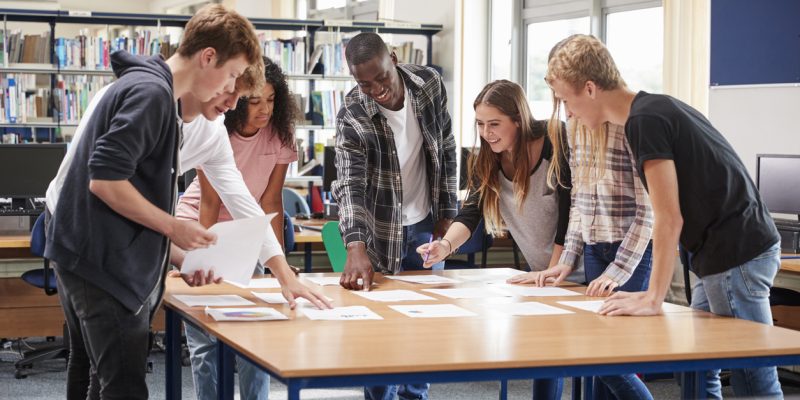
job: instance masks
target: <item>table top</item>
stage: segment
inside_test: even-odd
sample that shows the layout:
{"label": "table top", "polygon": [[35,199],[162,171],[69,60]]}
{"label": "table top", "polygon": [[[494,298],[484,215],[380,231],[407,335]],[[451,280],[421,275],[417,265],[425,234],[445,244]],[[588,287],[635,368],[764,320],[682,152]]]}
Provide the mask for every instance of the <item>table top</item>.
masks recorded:
{"label": "table top", "polygon": [[[287,378],[378,374],[383,373],[458,371],[489,369],[603,364],[800,354],[800,332],[689,310],[652,317],[606,317],[556,304],[557,300],[597,300],[582,295],[566,297],[521,297],[455,300],[424,292],[438,301],[387,303],[370,301],[337,286],[326,286],[321,289],[338,305],[365,305],[385,319],[381,320],[337,321],[313,321],[285,305],[268,305],[255,298],[249,291],[224,284],[191,289],[179,279],[169,279],[165,304],[226,342],[237,351],[246,355],[279,376]],[[216,322],[203,313],[202,307],[189,308],[174,298],[175,294],[238,294],[262,306],[272,306],[289,317],[289,321],[243,322]],[[388,307],[392,304],[423,304],[454,304],[479,314],[473,317],[453,318],[410,318]],[[549,316],[508,316],[487,311],[487,304],[499,305],[522,301],[536,301],[569,310],[574,314]],[[421,285],[386,279],[378,275],[376,290],[469,287],[486,285],[478,282],[438,285]],[[460,279],[500,273],[501,269],[444,271],[436,273]],[[338,274],[301,274],[301,278],[309,276],[338,276]],[[277,289],[258,289],[265,292],[277,292]],[[583,287],[569,288],[582,293]]]}
{"label": "table top", "polygon": [[0,238],[0,248],[30,248],[30,235],[2,235]]}
{"label": "table top", "polygon": [[[321,231],[309,229],[303,229],[299,232],[295,232],[295,243],[322,243]],[[315,219],[299,220],[295,218],[291,218],[294,225],[309,226],[319,229],[327,222],[330,222],[325,219]]]}

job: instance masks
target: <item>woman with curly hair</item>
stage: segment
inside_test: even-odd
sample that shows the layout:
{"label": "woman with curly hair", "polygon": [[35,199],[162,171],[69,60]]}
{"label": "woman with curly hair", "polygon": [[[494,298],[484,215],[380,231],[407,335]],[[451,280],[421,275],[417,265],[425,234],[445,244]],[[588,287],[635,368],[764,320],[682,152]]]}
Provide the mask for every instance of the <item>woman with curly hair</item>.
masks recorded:
{"label": "woman with curly hair", "polygon": [[[280,67],[264,57],[266,85],[261,93],[240,98],[235,108],[225,113],[225,124],[236,164],[250,193],[261,206],[266,214],[278,213],[272,220],[272,227],[280,243],[284,245],[282,191],[289,163],[298,159],[294,143],[294,123],[296,111],[285,77]],[[186,325],[187,344],[189,348],[197,398],[201,400],[217,398],[217,365],[216,344],[214,339],[190,325]],[[202,171],[198,169],[198,175],[181,198],[175,216],[197,220],[203,225],[208,227],[218,222],[232,220],[231,216]],[[241,398],[267,400],[269,391],[269,376],[257,367],[243,360],[237,359]],[[263,267],[259,266],[257,272],[263,272]]]}

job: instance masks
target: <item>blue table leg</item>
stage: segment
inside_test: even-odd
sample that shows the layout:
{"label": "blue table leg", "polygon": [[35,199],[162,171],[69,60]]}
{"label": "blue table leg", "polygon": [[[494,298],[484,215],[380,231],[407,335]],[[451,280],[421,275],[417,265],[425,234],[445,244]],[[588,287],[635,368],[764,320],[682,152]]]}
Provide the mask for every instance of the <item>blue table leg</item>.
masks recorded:
{"label": "blue table leg", "polygon": [[305,243],[304,248],[304,258],[305,256],[304,263],[305,263],[304,268],[304,272],[308,273],[312,272],[312,243]]}
{"label": "blue table leg", "polygon": [[217,340],[217,344],[218,368],[217,372],[218,378],[218,400],[233,400],[234,396],[234,354],[232,350],[220,340]]}
{"label": "blue table leg", "polygon": [[287,400],[300,400],[300,392],[301,388],[299,384],[296,380],[289,380],[286,382],[287,388]]}
{"label": "blue table leg", "polygon": [[501,380],[500,382],[500,386],[499,399],[502,400],[507,400],[508,392],[508,381],[506,380]]}
{"label": "blue table leg", "polygon": [[177,313],[168,307],[165,307],[165,315],[166,331],[165,336],[166,358],[166,369],[165,373],[166,381],[166,400],[180,400],[182,395],[181,391],[182,387],[181,376],[181,343],[180,318]]}

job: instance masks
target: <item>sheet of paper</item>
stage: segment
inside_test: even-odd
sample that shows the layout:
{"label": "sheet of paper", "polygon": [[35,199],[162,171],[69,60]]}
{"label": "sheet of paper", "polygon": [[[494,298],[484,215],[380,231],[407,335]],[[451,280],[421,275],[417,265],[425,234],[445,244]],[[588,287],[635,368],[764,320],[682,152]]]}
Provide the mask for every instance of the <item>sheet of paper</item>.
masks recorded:
{"label": "sheet of paper", "polygon": [[452,304],[435,304],[433,305],[391,305],[389,307],[409,317],[416,318],[433,318],[456,317],[468,317],[475,316],[478,314]]}
{"label": "sheet of paper", "polygon": [[[265,302],[271,304],[288,304],[288,302],[280,292],[274,293],[250,292],[255,296]],[[311,304],[311,302],[304,298],[296,298],[295,300],[297,304]],[[327,300],[331,301],[334,300],[326,296]]]}
{"label": "sheet of paper", "polygon": [[527,272],[508,268],[499,268],[497,269],[491,268],[482,269],[480,274],[460,275],[459,278],[467,281],[476,282],[480,282],[488,284],[505,284],[507,279],[517,275],[523,274]]}
{"label": "sheet of paper", "polygon": [[454,279],[438,275],[395,275],[393,276],[385,276],[386,278],[391,279],[414,283],[423,284],[442,284],[457,283],[461,281]]}
{"label": "sheet of paper", "polygon": [[582,294],[574,291],[558,287],[547,286],[543,287],[527,286],[508,284],[496,285],[496,287],[501,288],[514,294],[514,295],[526,297],[542,297],[565,296],[581,296]]}
{"label": "sheet of paper", "polygon": [[348,306],[346,307],[337,307],[330,309],[321,310],[314,308],[304,308],[300,311],[312,320],[382,320],[382,317],[364,306]]}
{"label": "sheet of paper", "polygon": [[209,308],[207,307],[205,312],[217,321],[255,321],[278,320],[287,320],[288,317],[274,309],[268,307],[234,308]]}
{"label": "sheet of paper", "polygon": [[237,295],[174,295],[175,299],[191,307],[200,306],[226,306],[230,307],[237,306],[243,306],[254,305],[256,304]]}
{"label": "sheet of paper", "polygon": [[420,293],[409,290],[386,290],[384,291],[369,291],[371,292],[356,291],[350,292],[352,293],[370,300],[384,302],[415,301],[438,300],[434,298]]}
{"label": "sheet of paper", "polygon": [[[597,313],[604,302],[604,300],[591,300],[587,301],[559,301],[558,303],[571,307],[591,312]],[[682,306],[666,302],[662,304],[662,310],[664,313],[685,312],[690,311],[692,309]]]}
{"label": "sheet of paper", "polygon": [[242,288],[251,289],[267,289],[280,288],[280,284],[276,278],[254,278],[246,285],[235,282],[230,281],[226,281],[226,282],[238,287]]}
{"label": "sheet of paper", "polygon": [[520,303],[493,304],[486,307],[497,313],[518,316],[532,316],[551,315],[574,314],[574,312],[538,302],[524,302]]}
{"label": "sheet of paper", "polygon": [[241,219],[217,223],[208,230],[217,234],[217,243],[207,248],[191,250],[187,252],[181,269],[182,273],[189,274],[199,270],[205,274],[212,269],[215,277],[221,277],[225,280],[243,285],[247,285],[252,277],[267,231],[270,227],[270,221],[276,214],[272,213],[266,216]]}
{"label": "sheet of paper", "polygon": [[490,298],[491,297],[512,297],[513,294],[504,290],[490,286],[488,287],[460,288],[444,289],[422,289],[424,291],[446,297],[456,299]]}
{"label": "sheet of paper", "polygon": [[[340,279],[339,275],[335,277],[302,277],[305,279],[316,284],[323,286],[339,286]],[[362,279],[359,279],[359,284],[363,284]]]}
{"label": "sheet of paper", "polygon": [[[321,286],[340,286],[340,279],[339,275],[334,277],[303,277],[307,280]],[[360,277],[357,282],[361,285],[363,284],[363,281]],[[376,285],[376,282],[372,282],[372,285]]]}

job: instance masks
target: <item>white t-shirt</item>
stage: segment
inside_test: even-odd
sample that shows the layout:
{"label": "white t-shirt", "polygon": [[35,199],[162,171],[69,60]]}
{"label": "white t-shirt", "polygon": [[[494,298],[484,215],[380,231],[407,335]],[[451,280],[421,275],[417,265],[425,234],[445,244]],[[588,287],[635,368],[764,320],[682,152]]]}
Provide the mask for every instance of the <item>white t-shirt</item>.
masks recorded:
{"label": "white t-shirt", "polygon": [[[180,174],[193,168],[201,167],[228,210],[234,218],[244,218],[264,215],[263,209],[256,203],[245,184],[235,163],[223,117],[210,122],[200,115],[192,121],[183,125],[183,145],[180,150]],[[85,131],[85,126],[95,109],[97,104],[111,83],[98,92],[90,102],[77,128],[68,152],[64,158],[56,176],[49,185],[46,196],[46,205],[51,212],[55,211],[61,189],[66,175],[73,158],[75,150]],[[264,263],[274,256],[283,255],[283,251],[272,229],[269,229],[258,260]]]}
{"label": "white t-shirt", "polygon": [[395,112],[378,105],[380,111],[386,118],[389,126],[393,133],[400,170],[403,197],[402,202],[402,226],[413,225],[425,219],[430,212],[430,189],[427,178],[426,167],[423,146],[423,139],[419,123],[413,108],[411,92],[406,90],[403,108]]}

